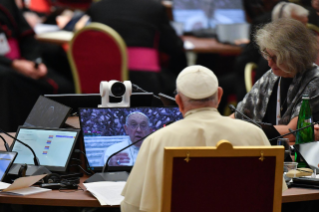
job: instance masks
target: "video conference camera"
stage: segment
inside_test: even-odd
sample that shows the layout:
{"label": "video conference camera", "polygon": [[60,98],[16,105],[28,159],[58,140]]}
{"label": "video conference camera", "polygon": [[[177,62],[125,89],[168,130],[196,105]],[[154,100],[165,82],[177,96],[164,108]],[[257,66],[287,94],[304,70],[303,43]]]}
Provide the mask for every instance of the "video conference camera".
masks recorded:
{"label": "video conference camera", "polygon": [[[130,107],[130,97],[132,93],[132,84],[130,81],[126,81],[122,82],[115,80],[112,80],[108,81],[101,81],[100,85],[101,105],[97,106],[101,108],[106,107]],[[122,100],[123,101],[114,103],[109,101],[110,96],[117,98],[122,98]]]}

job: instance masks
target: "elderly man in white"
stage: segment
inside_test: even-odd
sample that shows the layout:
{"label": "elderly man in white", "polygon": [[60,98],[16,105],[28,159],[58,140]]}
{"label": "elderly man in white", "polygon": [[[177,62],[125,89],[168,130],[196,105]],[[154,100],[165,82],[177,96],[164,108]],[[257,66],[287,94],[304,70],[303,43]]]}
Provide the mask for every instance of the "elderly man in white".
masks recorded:
{"label": "elderly man in white", "polygon": [[[212,71],[202,66],[191,66],[184,69],[178,76],[176,83],[178,93],[175,98],[180,110],[185,118],[157,131],[144,140],[134,166],[122,194],[125,197],[121,204],[121,212],[128,212],[142,211],[157,212],[161,210],[163,163],[164,147],[173,146],[215,146],[220,140],[225,139],[229,141],[235,146],[256,146],[271,145],[262,130],[252,124],[243,121],[221,116],[217,110],[218,105],[223,93],[222,88],[218,86],[218,80]],[[287,187],[283,182],[283,189]]]}

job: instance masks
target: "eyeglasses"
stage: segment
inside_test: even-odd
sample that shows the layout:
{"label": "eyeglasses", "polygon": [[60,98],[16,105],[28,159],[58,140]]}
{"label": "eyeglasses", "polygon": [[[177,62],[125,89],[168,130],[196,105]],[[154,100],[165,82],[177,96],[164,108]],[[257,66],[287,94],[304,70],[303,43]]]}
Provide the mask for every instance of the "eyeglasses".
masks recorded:
{"label": "eyeglasses", "polygon": [[134,123],[129,123],[128,125],[131,129],[135,129],[134,130],[138,128],[138,125],[140,129],[143,130],[147,129],[148,125],[147,123],[140,123],[140,124],[133,122]]}
{"label": "eyeglasses", "polygon": [[264,50],[261,51],[261,53],[264,59],[268,60],[266,61],[272,60],[275,64],[277,61],[277,56],[276,55],[272,56],[270,56],[268,52],[264,49]]}

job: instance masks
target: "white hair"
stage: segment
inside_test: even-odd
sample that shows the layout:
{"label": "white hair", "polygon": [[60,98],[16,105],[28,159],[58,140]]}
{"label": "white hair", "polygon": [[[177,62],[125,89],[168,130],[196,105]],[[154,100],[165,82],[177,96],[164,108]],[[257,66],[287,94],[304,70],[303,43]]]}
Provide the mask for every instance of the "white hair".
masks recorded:
{"label": "white hair", "polygon": [[128,125],[128,121],[130,116],[133,115],[138,114],[144,116],[147,120],[149,126],[151,126],[150,120],[149,120],[148,116],[141,112],[137,111],[133,112],[132,112],[128,115],[127,115],[125,124]]}
{"label": "white hair", "polygon": [[292,18],[292,16],[293,12],[296,16],[301,17],[308,17],[309,13],[309,11],[303,7],[299,5],[293,3],[283,2],[279,2],[274,8],[272,12],[272,20],[276,20],[280,18]]}

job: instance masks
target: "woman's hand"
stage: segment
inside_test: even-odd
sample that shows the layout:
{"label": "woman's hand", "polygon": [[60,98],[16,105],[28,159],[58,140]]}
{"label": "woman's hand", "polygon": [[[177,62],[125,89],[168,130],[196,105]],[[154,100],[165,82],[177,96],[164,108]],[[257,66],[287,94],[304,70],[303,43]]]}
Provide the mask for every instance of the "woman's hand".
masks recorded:
{"label": "woman's hand", "polygon": [[[285,134],[290,132],[289,129],[296,130],[297,127],[298,117],[296,117],[292,119],[288,124],[289,125],[276,125],[274,126],[276,129],[280,134],[281,135]],[[291,143],[292,141],[294,144],[295,140],[295,136],[292,134],[285,136],[285,138],[289,138],[289,142]]]}

